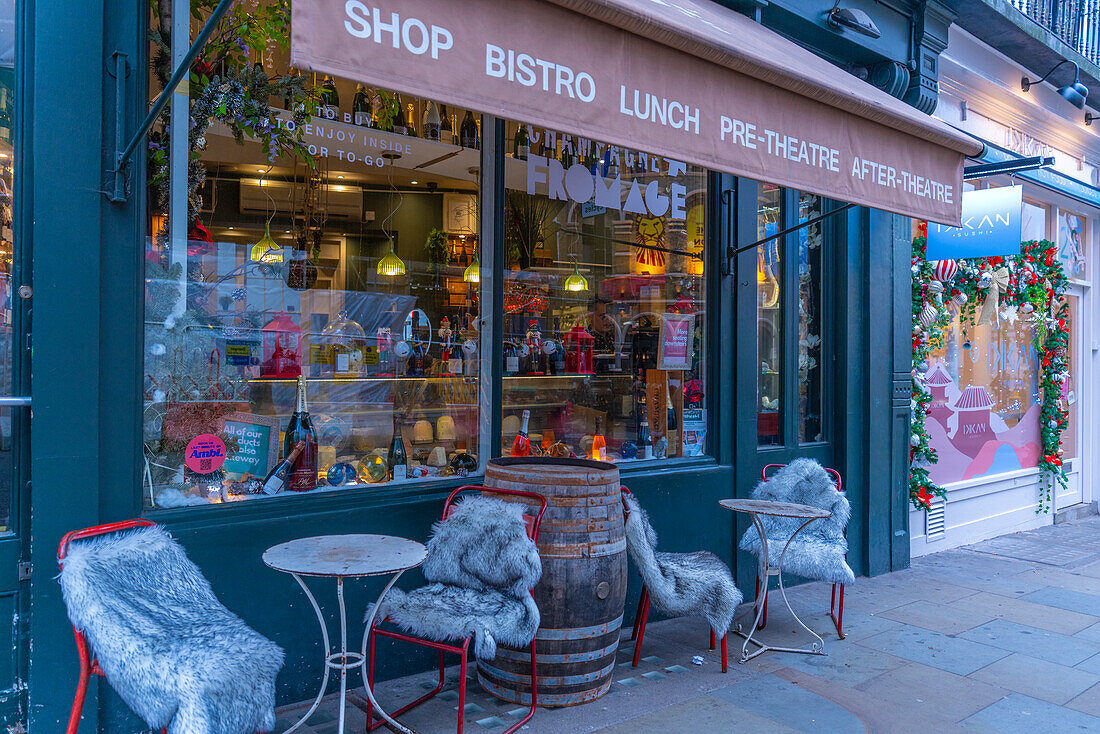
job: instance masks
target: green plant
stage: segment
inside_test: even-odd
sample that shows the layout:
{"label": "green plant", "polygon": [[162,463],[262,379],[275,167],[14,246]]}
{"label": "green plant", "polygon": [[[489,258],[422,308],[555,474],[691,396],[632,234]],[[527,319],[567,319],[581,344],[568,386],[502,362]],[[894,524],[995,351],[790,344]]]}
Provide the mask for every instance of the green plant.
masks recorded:
{"label": "green plant", "polygon": [[427,257],[429,263],[439,266],[446,266],[450,261],[450,250],[448,246],[446,234],[438,228],[433,228],[428,233],[425,244],[425,249]]}

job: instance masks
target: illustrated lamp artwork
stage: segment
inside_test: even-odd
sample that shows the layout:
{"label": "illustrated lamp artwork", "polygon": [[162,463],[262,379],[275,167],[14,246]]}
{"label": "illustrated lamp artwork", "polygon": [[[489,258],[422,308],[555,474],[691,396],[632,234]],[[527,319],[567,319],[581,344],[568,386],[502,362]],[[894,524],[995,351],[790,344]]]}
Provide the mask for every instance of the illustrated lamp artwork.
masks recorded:
{"label": "illustrated lamp artwork", "polygon": [[840,0],[838,0],[827,15],[827,23],[834,28],[841,28],[851,30],[862,35],[877,39],[881,37],[881,31],[866,12],[857,8],[840,8]]}
{"label": "illustrated lamp artwork", "polygon": [[388,241],[389,250],[386,255],[381,258],[377,264],[377,273],[383,276],[394,277],[406,274],[406,267],[404,262],[401,258],[397,256],[394,250],[394,243],[391,237]]}
{"label": "illustrated lamp artwork", "polygon": [[1073,83],[1059,88],[1058,92],[1064,98],[1079,109],[1083,109],[1089,93],[1088,88],[1079,81],[1080,71],[1077,63],[1064,59],[1053,67],[1050,71],[1038,80],[1032,81],[1026,77],[1022,77],[1021,86],[1023,91],[1027,93],[1032,85],[1043,82],[1060,67],[1067,63],[1073,65],[1075,72]]}

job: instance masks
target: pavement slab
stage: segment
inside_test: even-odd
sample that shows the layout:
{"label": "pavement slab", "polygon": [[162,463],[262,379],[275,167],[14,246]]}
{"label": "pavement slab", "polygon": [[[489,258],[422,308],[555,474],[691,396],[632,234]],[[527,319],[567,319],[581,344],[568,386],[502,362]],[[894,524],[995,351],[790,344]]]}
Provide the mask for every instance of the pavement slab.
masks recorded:
{"label": "pavement slab", "polygon": [[1095,674],[1021,654],[1013,654],[989,665],[974,673],[971,678],[1056,704],[1063,704],[1100,682],[1100,677]]}
{"label": "pavement slab", "polygon": [[1006,650],[914,627],[906,627],[896,631],[887,631],[856,643],[908,660],[924,664],[961,675],[967,675],[1010,654]]}
{"label": "pavement slab", "polygon": [[1033,734],[1038,731],[1065,733],[1070,732],[1100,732],[1100,718],[1020,694],[1012,694],[960,722],[963,727],[984,734]]}
{"label": "pavement slab", "polygon": [[1004,620],[996,620],[957,635],[962,639],[966,639],[1068,666],[1073,666],[1100,653],[1100,644],[1090,641],[1064,635]]}
{"label": "pavement slab", "polygon": [[945,614],[949,616],[959,613],[977,613],[1063,634],[1079,634],[1088,639],[1084,632],[1096,624],[1095,640],[1100,641],[1100,619],[1090,615],[1049,606],[1043,604],[994,593],[981,592],[972,596],[944,605]]}
{"label": "pavement slab", "polygon": [[[922,712],[925,716],[952,722],[960,721],[1008,695],[1009,691],[1001,687],[917,663],[906,663],[899,667],[868,680],[856,687],[874,700],[898,711],[909,713]],[[951,695],[943,695],[948,690]]]}

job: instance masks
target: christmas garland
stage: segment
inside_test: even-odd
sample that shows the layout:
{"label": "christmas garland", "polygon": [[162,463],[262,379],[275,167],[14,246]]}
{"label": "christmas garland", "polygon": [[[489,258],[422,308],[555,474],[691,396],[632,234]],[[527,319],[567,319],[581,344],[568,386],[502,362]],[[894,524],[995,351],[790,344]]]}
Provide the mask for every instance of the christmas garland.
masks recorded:
{"label": "christmas garland", "polygon": [[1013,256],[930,262],[925,258],[926,242],[922,236],[913,240],[912,267],[913,331],[913,375],[909,486],[911,503],[918,509],[928,509],[935,498],[945,496],[945,490],[930,480],[929,469],[939,458],[931,446],[925,424],[932,396],[924,382],[930,353],[943,344],[956,311],[962,328],[999,319],[1014,321],[1021,316],[1033,324],[1035,349],[1040,361],[1039,387],[1041,399],[1040,428],[1042,452],[1037,464],[1046,479],[1041,486],[1037,513],[1050,511],[1054,486],[1065,488],[1067,480],[1062,463],[1061,437],[1069,419],[1061,400],[1063,386],[1069,378],[1068,365],[1069,334],[1067,326],[1068,308],[1064,295],[1068,283],[1054,244],[1046,240],[1022,243],[1020,254]]}

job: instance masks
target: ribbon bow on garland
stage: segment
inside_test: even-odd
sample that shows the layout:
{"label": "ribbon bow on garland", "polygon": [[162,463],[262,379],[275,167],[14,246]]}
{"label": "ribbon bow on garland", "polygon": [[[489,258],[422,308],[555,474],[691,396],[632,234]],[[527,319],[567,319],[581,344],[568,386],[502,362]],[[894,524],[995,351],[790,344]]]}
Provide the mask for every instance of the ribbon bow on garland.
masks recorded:
{"label": "ribbon bow on garland", "polygon": [[930,352],[943,344],[953,318],[952,305],[957,306],[961,326],[990,324],[999,318],[1013,323],[1021,316],[1031,321],[1034,331],[1034,343],[1040,364],[1039,387],[1042,401],[1039,426],[1043,450],[1037,465],[1045,476],[1036,513],[1050,511],[1053,486],[1065,488],[1067,480],[1062,463],[1062,432],[1068,424],[1068,412],[1062,405],[1063,388],[1069,377],[1068,305],[1063,297],[1068,283],[1054,244],[1047,240],[1022,243],[1020,254],[1006,258],[1000,256],[957,261],[957,269],[949,261],[930,262],[925,259],[926,239],[918,236],[913,242],[912,270],[913,316],[913,382],[909,487],[911,503],[918,509],[928,509],[935,497],[945,497],[945,490],[930,480],[929,468],[939,460],[924,425],[932,397],[924,382]]}

